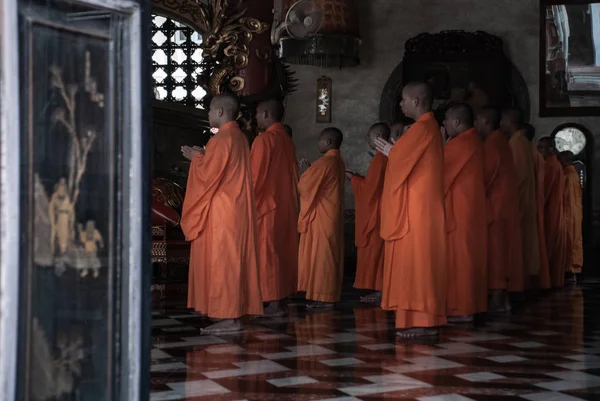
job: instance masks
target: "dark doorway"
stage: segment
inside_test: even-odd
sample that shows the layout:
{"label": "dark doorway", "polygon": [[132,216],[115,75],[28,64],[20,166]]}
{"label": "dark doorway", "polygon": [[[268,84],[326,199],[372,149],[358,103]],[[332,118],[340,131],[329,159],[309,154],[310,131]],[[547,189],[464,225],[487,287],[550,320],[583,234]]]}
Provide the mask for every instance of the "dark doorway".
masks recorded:
{"label": "dark doorway", "polygon": [[582,186],[583,216],[583,221],[582,226],[584,258],[583,275],[588,276],[600,276],[600,269],[595,265],[594,260],[596,259],[595,250],[597,246],[594,242],[593,229],[592,224],[593,220],[592,201],[592,186],[590,185],[593,181],[593,160],[594,138],[590,130],[580,124],[572,123],[566,123],[560,125],[554,129],[552,136],[555,140],[558,151],[564,151],[569,150],[573,152],[576,160],[573,165],[579,174]]}

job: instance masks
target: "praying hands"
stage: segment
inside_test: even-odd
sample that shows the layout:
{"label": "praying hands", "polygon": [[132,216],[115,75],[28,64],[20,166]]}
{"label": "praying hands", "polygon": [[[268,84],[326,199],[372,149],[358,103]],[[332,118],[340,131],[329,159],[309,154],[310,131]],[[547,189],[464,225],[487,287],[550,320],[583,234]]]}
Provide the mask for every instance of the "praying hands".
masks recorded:
{"label": "praying hands", "polygon": [[393,146],[393,144],[381,138],[376,138],[375,140],[374,138],[374,143],[376,150],[388,157],[389,153]]}
{"label": "praying hands", "polygon": [[298,167],[300,171],[303,171],[307,169],[311,166],[311,163],[305,158],[302,158],[298,164]]}
{"label": "praying hands", "polygon": [[191,161],[194,157],[196,154],[205,152],[204,148],[197,146],[193,146],[191,147],[186,145],[181,147],[181,151],[183,155],[187,160]]}

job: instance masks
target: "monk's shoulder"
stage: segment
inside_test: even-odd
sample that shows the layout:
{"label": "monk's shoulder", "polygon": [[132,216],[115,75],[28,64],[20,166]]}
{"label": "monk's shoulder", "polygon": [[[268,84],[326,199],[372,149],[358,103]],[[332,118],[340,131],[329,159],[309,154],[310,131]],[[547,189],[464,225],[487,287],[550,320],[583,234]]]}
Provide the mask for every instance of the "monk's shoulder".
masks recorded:
{"label": "monk's shoulder", "polygon": [[316,161],[314,165],[323,175],[330,176],[336,175],[343,164],[343,162],[339,156],[325,155]]}
{"label": "monk's shoulder", "polygon": [[435,119],[425,119],[427,120],[417,121],[413,126],[421,135],[440,136],[440,127]]}
{"label": "monk's shoulder", "polygon": [[275,141],[275,139],[272,132],[266,131],[257,136],[254,140],[252,144],[252,149],[259,149],[263,152],[268,151],[274,147],[273,144]]}
{"label": "monk's shoulder", "polygon": [[211,138],[210,139],[206,146],[207,151],[213,149],[222,150],[226,148],[231,148],[233,140],[230,131],[220,131]]}

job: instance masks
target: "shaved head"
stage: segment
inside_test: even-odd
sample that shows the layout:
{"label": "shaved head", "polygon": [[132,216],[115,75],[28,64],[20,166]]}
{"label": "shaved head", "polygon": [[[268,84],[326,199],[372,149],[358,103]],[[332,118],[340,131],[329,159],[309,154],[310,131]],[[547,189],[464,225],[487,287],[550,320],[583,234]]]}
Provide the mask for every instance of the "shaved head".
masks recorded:
{"label": "shaved head", "polygon": [[507,134],[511,135],[523,128],[524,124],[524,118],[522,110],[515,108],[510,108],[503,111],[501,119],[501,129]]}
{"label": "shaved head", "polygon": [[526,124],[523,127],[525,136],[531,143],[535,137],[536,131],[534,126],[530,124]]}
{"label": "shaved head", "polygon": [[330,127],[325,129],[320,133],[319,138],[319,152],[324,153],[333,149],[339,149],[343,141],[343,136],[342,131],[334,127]]}
{"label": "shaved head", "polygon": [[476,129],[480,136],[484,139],[488,137],[492,133],[500,128],[501,113],[499,109],[491,106],[486,106],[479,110],[475,119],[474,125]]}
{"label": "shaved head", "polygon": [[501,117],[501,112],[498,108],[487,106],[482,108],[479,112],[477,117],[480,117],[486,121],[487,121],[490,126],[495,130],[499,129],[500,125]]}
{"label": "shaved head", "polygon": [[386,123],[380,122],[375,124],[374,124],[369,128],[368,135],[372,135],[376,137],[382,138],[386,140],[389,140],[390,132],[390,128]]}
{"label": "shaved head", "polygon": [[372,125],[369,129],[367,135],[367,141],[371,149],[375,150],[375,144],[374,142],[376,138],[382,138],[389,142],[390,134],[390,127],[386,123],[380,122]]}
{"label": "shaved head", "polygon": [[411,82],[404,86],[402,93],[402,100],[400,105],[405,116],[416,120],[426,113],[431,111],[433,100],[433,89],[430,83],[426,82]]}
{"label": "shaved head", "polygon": [[559,153],[559,160],[562,166],[565,167],[572,164],[575,160],[575,157],[572,151],[564,151]]}
{"label": "shaved head", "polygon": [[431,84],[427,82],[411,82],[405,86],[405,89],[411,97],[416,98],[420,100],[426,108],[431,109],[433,101],[433,89]]}
{"label": "shaved head", "polygon": [[556,153],[555,141],[553,137],[543,137],[538,141],[537,148],[538,150],[544,157],[546,159],[557,154]]}
{"label": "shaved head", "polygon": [[443,124],[447,135],[451,138],[456,136],[472,128],[474,123],[472,108],[467,104],[462,103],[451,106],[446,112],[445,119]]}
{"label": "shaved head", "polygon": [[211,104],[218,108],[222,109],[226,113],[235,117],[237,117],[239,110],[239,103],[238,98],[234,96],[229,94],[221,94],[214,97]]}
{"label": "shaved head", "polygon": [[552,148],[556,148],[555,144],[555,140],[553,137],[547,136],[541,138],[538,143],[540,144],[544,144],[549,146]]}
{"label": "shaved head", "polygon": [[228,94],[220,94],[213,98],[210,105],[210,109],[208,114],[210,126],[212,127],[219,128],[223,125],[229,122],[234,121],[237,119],[239,111],[239,101],[234,95]]}
{"label": "shaved head", "polygon": [[474,122],[473,111],[471,107],[468,104],[463,103],[454,105],[449,108],[447,112],[449,115],[460,120],[462,124],[472,127]]}
{"label": "shaved head", "polygon": [[284,114],[285,110],[283,104],[278,100],[274,99],[270,99],[259,103],[257,107],[256,114],[256,118],[259,129],[266,130],[274,124],[282,121]]}
{"label": "shaved head", "polygon": [[283,119],[285,109],[281,101],[274,99],[270,99],[272,100],[267,100],[260,103],[258,107],[263,109],[268,112],[271,117],[275,120],[279,122]]}

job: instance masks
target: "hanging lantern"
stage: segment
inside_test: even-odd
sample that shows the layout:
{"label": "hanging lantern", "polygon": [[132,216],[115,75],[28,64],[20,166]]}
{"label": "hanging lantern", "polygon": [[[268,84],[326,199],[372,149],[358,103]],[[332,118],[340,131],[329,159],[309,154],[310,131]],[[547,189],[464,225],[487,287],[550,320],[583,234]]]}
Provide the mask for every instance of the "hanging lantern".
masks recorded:
{"label": "hanging lantern", "polygon": [[360,42],[358,26],[358,16],[353,0],[282,0],[282,17],[286,24],[295,23],[286,18],[291,7],[298,3],[297,7],[309,8],[318,12],[321,19],[321,25],[316,33],[312,32],[308,33],[306,37],[292,37],[285,31],[280,41],[280,57],[290,64],[307,65],[322,67],[349,67],[358,65],[360,61],[359,54],[359,48]]}

